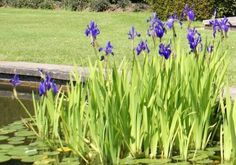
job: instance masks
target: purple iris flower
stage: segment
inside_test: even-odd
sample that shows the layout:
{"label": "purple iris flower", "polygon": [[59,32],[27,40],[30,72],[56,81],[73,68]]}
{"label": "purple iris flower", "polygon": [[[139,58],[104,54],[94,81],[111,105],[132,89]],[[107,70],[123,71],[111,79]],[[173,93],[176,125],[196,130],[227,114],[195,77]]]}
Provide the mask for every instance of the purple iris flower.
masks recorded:
{"label": "purple iris flower", "polygon": [[147,32],[148,36],[157,37],[161,39],[163,36],[166,30],[165,31],[164,23],[157,17],[156,13],[153,13],[152,17],[149,17],[151,18],[147,21],[151,23],[150,24]]}
{"label": "purple iris flower", "polygon": [[212,53],[213,51],[214,46],[212,45],[211,45],[207,47],[207,51],[208,53]]}
{"label": "purple iris flower", "polygon": [[45,83],[46,89],[49,90],[51,89],[51,76],[47,73],[46,72]]}
{"label": "purple iris flower", "polygon": [[114,55],[113,50],[113,46],[112,46],[110,41],[108,41],[105,48],[101,48],[103,47],[99,48],[99,52],[104,51],[106,55],[110,55],[108,54]]}
{"label": "purple iris flower", "polygon": [[15,76],[10,80],[10,84],[11,83],[13,87],[15,87],[19,85],[20,85],[20,81],[19,76],[18,74],[13,75]]}
{"label": "purple iris flower", "polygon": [[154,29],[154,31],[157,37],[161,39],[163,36],[165,32],[164,26],[158,25],[156,25]]}
{"label": "purple iris flower", "polygon": [[189,7],[188,4],[186,4],[182,13],[183,18],[184,16],[188,16],[187,17],[189,21],[194,21],[195,19],[195,14],[193,10],[192,11],[192,7]]}
{"label": "purple iris flower", "polygon": [[148,49],[147,41],[144,41],[142,39],[136,48],[136,51],[137,55],[141,55],[139,54],[143,51],[146,51],[148,54],[150,51],[149,47]]}
{"label": "purple iris flower", "polygon": [[55,85],[54,81],[51,82],[51,87],[53,91],[54,94],[57,94],[58,92],[58,88],[56,84]]}
{"label": "purple iris flower", "polygon": [[46,95],[46,90],[47,92],[46,88],[45,81],[41,81],[39,87],[39,96]]}
{"label": "purple iris flower", "polygon": [[58,88],[56,84],[54,82],[51,77],[47,72],[46,75],[44,79],[40,82],[39,89],[39,94],[40,96],[45,95],[46,95],[47,91],[49,91],[51,88],[54,94],[56,94],[58,93]]}
{"label": "purple iris flower", "polygon": [[133,40],[134,40],[134,39],[136,36],[139,37],[142,35],[136,31],[135,30],[134,26],[132,26],[128,34],[128,39]]}
{"label": "purple iris flower", "polygon": [[177,13],[176,13],[172,15],[169,15],[168,19],[167,19],[166,23],[165,23],[168,28],[171,29],[173,28],[175,22],[179,22],[179,23],[181,26],[182,28],[182,23],[177,17]]}
{"label": "purple iris flower", "polygon": [[165,45],[161,43],[159,46],[159,53],[162,57],[163,55],[166,60],[170,57],[172,50],[171,52],[170,44],[166,45]]}
{"label": "purple iris flower", "polygon": [[91,36],[92,38],[92,45],[96,39],[97,35],[101,34],[100,33],[100,31],[97,26],[95,22],[93,21],[92,20],[88,26],[87,24],[87,29],[85,31],[85,35],[87,36]]}
{"label": "purple iris flower", "polygon": [[172,28],[174,24],[175,20],[173,17],[173,16],[169,16],[168,20],[167,20],[166,24],[169,29],[173,29]]}
{"label": "purple iris flower", "polygon": [[201,39],[202,41],[201,36],[201,35],[194,27],[193,29],[189,28],[188,31],[187,38],[189,42],[190,47],[192,51],[196,50],[197,47],[200,43],[201,45]]}
{"label": "purple iris flower", "polygon": [[220,34],[227,36],[227,33],[229,29],[229,27],[231,24],[226,16],[225,18],[224,16],[224,18],[220,20],[221,19],[215,19],[211,21],[210,20],[210,25],[212,25],[213,29],[213,36],[215,37],[217,31],[220,32],[222,33]]}
{"label": "purple iris flower", "polygon": [[209,22],[210,24],[211,26],[212,24],[213,30],[213,37],[215,37],[217,31],[221,31],[221,27],[219,22],[216,18],[215,20],[213,20]]}
{"label": "purple iris flower", "polygon": [[156,23],[157,21],[158,23],[160,19],[158,17],[156,13],[152,13],[152,15],[147,21],[148,23],[149,21],[151,25]]}

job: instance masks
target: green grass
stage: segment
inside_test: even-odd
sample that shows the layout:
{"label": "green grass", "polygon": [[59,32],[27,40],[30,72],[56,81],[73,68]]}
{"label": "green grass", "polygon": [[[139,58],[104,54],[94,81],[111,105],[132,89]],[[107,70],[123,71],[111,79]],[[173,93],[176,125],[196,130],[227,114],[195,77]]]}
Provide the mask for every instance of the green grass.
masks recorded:
{"label": "green grass", "polygon": [[[91,48],[89,39],[85,37],[84,32],[87,24],[92,20],[96,21],[101,31],[98,40],[102,47],[109,39],[114,46],[115,55],[114,60],[120,62],[125,57],[130,59],[131,55],[130,47],[130,43],[127,38],[127,34],[132,24],[136,27],[138,31],[142,32],[142,37],[147,38],[146,33],[147,25],[146,21],[151,14],[150,12],[134,13],[107,13],[79,12],[62,11],[40,10],[24,9],[0,8],[0,60],[17,61],[27,61],[45,63],[68,64],[72,64],[87,65],[88,59],[95,60],[95,56],[92,47]],[[229,48],[229,54],[231,58],[230,68],[229,66],[230,80],[230,84],[236,84],[236,70],[234,66],[236,66],[236,48],[234,44],[236,37],[236,33],[231,31],[225,46]],[[182,30],[178,29],[181,35],[181,40],[184,49],[189,49],[186,40],[186,26],[184,26]],[[203,37],[209,40],[212,36],[212,32],[209,30],[199,30]],[[168,33],[164,40],[168,41],[172,33]],[[203,26],[199,22],[194,23],[199,27]],[[150,47],[152,47],[150,38],[148,38]],[[153,52],[153,54],[157,54],[157,52]]]}

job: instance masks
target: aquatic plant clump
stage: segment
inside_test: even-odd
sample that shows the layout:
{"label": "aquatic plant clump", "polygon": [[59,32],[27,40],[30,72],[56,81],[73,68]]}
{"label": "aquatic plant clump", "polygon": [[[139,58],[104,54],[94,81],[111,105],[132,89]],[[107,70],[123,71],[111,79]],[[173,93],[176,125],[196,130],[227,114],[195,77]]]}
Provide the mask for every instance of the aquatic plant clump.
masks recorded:
{"label": "aquatic plant clump", "polygon": [[[148,41],[143,38],[135,49],[134,42],[135,37],[140,37],[140,33],[136,32],[135,27],[131,27],[128,36],[132,43],[132,51],[133,57],[131,66],[129,61],[124,61],[119,67],[110,60],[117,57],[107,56],[113,53],[113,45],[110,41],[102,48],[92,44],[94,50],[105,54],[106,60],[98,61],[90,65],[89,75],[84,82],[77,72],[72,73],[70,82],[67,86],[67,93],[59,89],[56,96],[51,89],[38,100],[34,99],[35,117],[32,118],[37,129],[35,129],[36,134],[53,148],[69,149],[76,155],[81,163],[110,164],[126,163],[140,158],[151,159],[162,159],[168,162],[172,160],[195,161],[196,156],[210,146],[214,144],[221,122],[214,120],[223,114],[217,112],[217,106],[225,84],[225,75],[227,68],[227,57],[221,39],[219,43],[213,38],[214,42],[203,45],[200,33],[188,23],[186,40],[189,44],[191,51],[184,51],[179,42],[179,36],[174,35],[174,43],[164,44],[161,39],[156,42],[155,38],[163,38],[166,31],[165,24],[158,19],[158,15],[154,14],[148,21],[149,26],[148,31],[153,38],[154,47],[148,47]],[[98,42],[96,37],[100,32],[92,20],[85,31],[86,35],[92,37],[92,41]],[[184,12],[189,18],[189,22],[194,21],[195,16],[190,7],[186,6]],[[232,139],[231,146],[235,143]],[[232,155],[230,150],[227,155]],[[224,108],[223,102],[220,107]],[[155,46],[158,42],[159,47]],[[225,130],[229,127],[225,126]]]}

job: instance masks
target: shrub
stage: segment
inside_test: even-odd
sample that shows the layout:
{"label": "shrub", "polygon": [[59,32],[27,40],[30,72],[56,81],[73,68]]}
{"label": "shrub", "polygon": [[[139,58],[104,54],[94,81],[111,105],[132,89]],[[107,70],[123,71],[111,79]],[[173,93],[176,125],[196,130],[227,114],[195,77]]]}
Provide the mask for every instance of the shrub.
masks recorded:
{"label": "shrub", "polygon": [[113,4],[117,4],[119,7],[124,8],[130,3],[132,2],[129,0],[110,0],[110,3]]}
{"label": "shrub", "polygon": [[117,2],[118,6],[124,8],[127,6],[129,6],[127,5],[131,2],[128,0],[120,0],[118,1]]}
{"label": "shrub", "polygon": [[44,0],[3,0],[4,5],[7,6],[15,7],[20,8],[39,8],[39,7],[41,3],[44,3]]}
{"label": "shrub", "polygon": [[110,4],[111,3],[107,0],[96,0],[92,1],[90,6],[93,11],[101,12],[107,10],[109,8]]}
{"label": "shrub", "polygon": [[196,14],[197,19],[201,20],[210,18],[213,12],[213,8],[214,0],[189,0],[191,1],[183,0],[174,0],[176,1],[168,0],[148,0],[149,4],[151,5],[153,10],[157,13],[160,18],[164,20],[167,18],[169,13],[173,13],[176,12],[180,15],[185,4],[188,3],[189,5],[193,5],[194,3],[194,10]]}
{"label": "shrub", "polygon": [[54,5],[52,0],[47,0],[39,4],[39,8],[46,9],[54,9]]}
{"label": "shrub", "polygon": [[62,0],[62,3],[64,7],[69,9],[73,11],[80,11],[87,7],[89,3],[90,0]]}
{"label": "shrub", "polygon": [[216,6],[215,6],[218,10],[218,15],[219,17],[228,16],[235,16],[236,14],[236,0],[224,0],[218,1],[216,0],[215,3]]}
{"label": "shrub", "polygon": [[4,6],[3,0],[0,0],[0,7]]}

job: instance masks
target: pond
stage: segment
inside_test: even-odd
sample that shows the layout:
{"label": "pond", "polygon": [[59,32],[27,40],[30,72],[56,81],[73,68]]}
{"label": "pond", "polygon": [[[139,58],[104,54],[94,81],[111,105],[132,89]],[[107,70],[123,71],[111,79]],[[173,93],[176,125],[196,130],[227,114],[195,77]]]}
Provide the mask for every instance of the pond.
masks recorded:
{"label": "pond", "polygon": [[[0,91],[0,108],[1,112],[0,119],[0,165],[18,165],[41,164],[60,164],[58,163],[73,164],[78,160],[74,158],[73,159],[67,158],[62,161],[63,155],[59,156],[60,152],[58,151],[52,151],[49,147],[36,137],[34,132],[30,129],[26,127],[25,123],[31,122],[26,113],[18,101],[12,97],[13,92],[9,91]],[[20,98],[22,102],[32,115],[33,113],[33,106],[31,97],[31,94],[25,93],[18,93],[18,97]],[[58,160],[60,156],[60,161]]]}
{"label": "pond", "polygon": [[[0,108],[1,112],[0,119],[0,127],[9,124],[22,118],[28,117],[21,105],[20,105],[16,99],[13,99],[12,95],[13,93],[9,91],[0,91]],[[21,100],[28,110],[32,113],[33,113],[33,106],[31,98],[32,98],[31,94],[23,93],[19,93],[19,96]]]}

